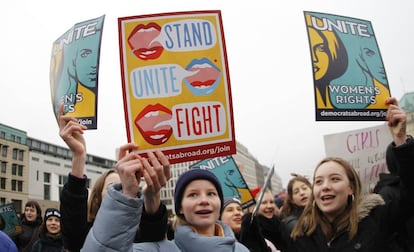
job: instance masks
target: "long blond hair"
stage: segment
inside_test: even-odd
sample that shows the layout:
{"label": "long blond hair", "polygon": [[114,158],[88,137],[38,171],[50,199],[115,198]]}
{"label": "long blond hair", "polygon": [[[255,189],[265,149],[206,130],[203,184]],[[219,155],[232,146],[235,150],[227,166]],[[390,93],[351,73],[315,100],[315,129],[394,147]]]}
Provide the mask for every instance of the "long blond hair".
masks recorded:
{"label": "long blond hair", "polygon": [[96,181],[91,191],[91,193],[88,202],[88,222],[93,222],[99,209],[103,199],[102,196],[102,192],[104,188],[106,178],[111,174],[116,172],[116,170],[112,168],[108,170],[99,177]]}
{"label": "long blond hair", "polygon": [[353,193],[352,197],[348,197],[348,203],[344,212],[344,213],[339,216],[331,223],[327,219],[322,211],[316,206],[313,192],[310,199],[311,203],[306,206],[303,212],[291,234],[291,236],[294,240],[302,236],[310,236],[316,229],[319,224],[325,236],[329,239],[338,231],[349,229],[349,238],[353,239],[358,231],[358,214],[357,210],[361,197],[361,183],[358,174],[349,162],[339,157],[326,157],[316,166],[314,173],[314,177],[317,170],[324,163],[332,161],[337,163],[343,167],[348,178]]}

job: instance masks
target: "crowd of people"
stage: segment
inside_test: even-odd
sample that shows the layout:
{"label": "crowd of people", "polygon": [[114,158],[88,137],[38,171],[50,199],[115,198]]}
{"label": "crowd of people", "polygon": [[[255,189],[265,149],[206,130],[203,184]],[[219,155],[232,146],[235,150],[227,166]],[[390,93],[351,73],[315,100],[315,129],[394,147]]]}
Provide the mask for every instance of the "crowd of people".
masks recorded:
{"label": "crowd of people", "polygon": [[34,200],[30,200],[25,204],[25,208],[20,220],[22,228],[21,232],[9,236],[1,230],[0,235],[0,251],[9,252],[60,252],[64,251],[62,236],[61,219],[61,214],[59,210],[55,208],[47,208],[43,217],[42,214],[42,210],[38,202]]}
{"label": "crowd of people", "polygon": [[[116,166],[100,176],[89,193],[86,186],[87,178],[85,173],[86,151],[86,142],[83,135],[86,127],[79,124],[75,118],[65,115],[61,105],[58,119],[60,135],[72,152],[72,169],[61,193],[60,209],[46,209],[44,217],[37,201],[28,201],[21,219],[23,232],[9,239],[0,231],[0,251],[200,251],[244,251],[285,252],[320,251],[414,251],[414,225],[413,212],[414,174],[414,140],[406,131],[407,114],[399,107],[396,98],[389,98],[386,118],[393,140],[386,149],[386,157],[389,173],[381,174],[373,193],[362,194],[360,177],[348,161],[339,157],[326,157],[316,165],[312,180],[294,173],[287,186],[283,202],[276,198],[268,188],[257,188],[253,193],[257,203],[260,190],[263,196],[255,212],[250,208],[243,209],[241,201],[236,197],[224,197],[220,181],[211,171],[200,169],[190,169],[179,176],[174,191],[175,217],[169,221],[168,211],[160,199],[160,191],[171,178],[169,159],[160,151],[148,151],[145,157],[136,153],[137,145],[130,143],[121,146]],[[146,183],[142,188],[142,178]]]}

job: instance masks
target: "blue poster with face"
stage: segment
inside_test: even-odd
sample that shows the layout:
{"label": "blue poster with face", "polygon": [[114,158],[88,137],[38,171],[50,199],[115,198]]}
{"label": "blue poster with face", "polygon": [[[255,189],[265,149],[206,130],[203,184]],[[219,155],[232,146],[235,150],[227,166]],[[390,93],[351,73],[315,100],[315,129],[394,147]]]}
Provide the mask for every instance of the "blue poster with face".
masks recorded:
{"label": "blue poster with face", "polygon": [[391,95],[388,81],[383,62],[372,25],[370,21],[330,14],[310,12],[304,11],[312,62],[316,115],[316,121],[383,121],[387,110],[386,99]]}
{"label": "blue poster with face", "polygon": [[250,191],[246,182],[232,156],[222,156],[203,160],[192,165],[190,168],[195,169],[205,169],[211,171],[219,180],[221,184],[224,196],[225,197],[234,197],[240,199],[242,206],[242,208],[246,208],[256,203],[255,202],[254,198]]}
{"label": "blue poster with face", "polygon": [[88,129],[97,129],[97,111],[98,89],[98,81],[100,50],[104,19],[105,15],[97,18],[81,22],[76,24],[62,35],[53,43],[50,67],[50,83],[53,108],[56,118],[58,114],[60,104],[64,104],[64,113],[77,118],[80,124],[87,126]]}
{"label": "blue poster with face", "polygon": [[4,232],[10,236],[13,237],[13,236],[22,232],[22,228],[21,223],[19,217],[18,217],[15,209],[13,203],[7,203],[9,204],[1,205],[0,208],[0,230]]}

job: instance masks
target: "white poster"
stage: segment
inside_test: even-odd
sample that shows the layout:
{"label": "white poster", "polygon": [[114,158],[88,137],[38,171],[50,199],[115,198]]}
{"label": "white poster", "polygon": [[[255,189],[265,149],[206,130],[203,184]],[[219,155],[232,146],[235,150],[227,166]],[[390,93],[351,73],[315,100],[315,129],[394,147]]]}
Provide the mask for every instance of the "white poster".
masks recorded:
{"label": "white poster", "polygon": [[379,173],[388,172],[385,157],[386,149],[389,143],[391,143],[392,139],[388,126],[385,124],[382,125],[373,127],[365,128],[357,130],[339,133],[324,136],[325,148],[325,152],[327,156],[338,156],[346,159],[351,162],[351,163],[358,173],[360,177],[362,185],[362,193],[371,192],[379,178]]}

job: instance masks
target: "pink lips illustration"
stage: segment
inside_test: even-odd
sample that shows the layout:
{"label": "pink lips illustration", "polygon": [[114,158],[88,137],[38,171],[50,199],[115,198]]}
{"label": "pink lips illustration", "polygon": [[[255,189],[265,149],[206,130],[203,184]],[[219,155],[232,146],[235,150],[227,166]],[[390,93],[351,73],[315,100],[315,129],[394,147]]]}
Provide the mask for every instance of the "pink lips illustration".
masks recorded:
{"label": "pink lips illustration", "polygon": [[219,83],[221,73],[219,68],[215,65],[213,63],[210,59],[206,58],[199,59],[193,59],[190,63],[186,68],[187,71],[196,73],[185,78],[184,82],[189,90],[196,95],[210,95],[215,90]]}
{"label": "pink lips illustration", "polygon": [[161,27],[157,24],[152,22],[146,25],[142,24],[137,25],[131,33],[128,39],[128,43],[131,48],[133,53],[139,58],[143,60],[148,60],[155,59],[159,58],[162,53],[164,49],[162,45],[157,41],[152,42],[161,32]]}
{"label": "pink lips illustration", "polygon": [[159,103],[154,105],[149,105],[142,110],[135,119],[135,124],[143,137],[147,142],[153,145],[160,145],[164,143],[169,139],[172,134],[173,130],[171,126],[166,122],[172,119],[172,111]]}

